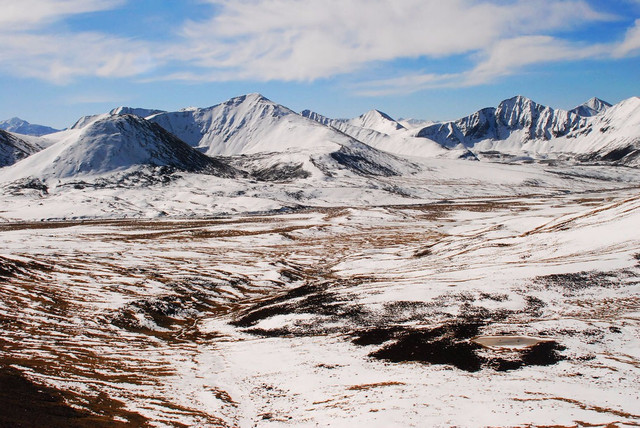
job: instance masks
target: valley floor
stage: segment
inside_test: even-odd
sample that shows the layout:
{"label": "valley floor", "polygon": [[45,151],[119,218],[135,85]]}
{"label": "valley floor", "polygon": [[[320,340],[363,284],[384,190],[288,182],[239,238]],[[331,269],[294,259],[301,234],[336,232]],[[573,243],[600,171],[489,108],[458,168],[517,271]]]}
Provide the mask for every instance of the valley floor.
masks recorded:
{"label": "valley floor", "polygon": [[[637,187],[583,192],[551,192],[547,195],[462,198],[415,205],[307,208],[280,214],[231,216],[222,218],[91,220],[0,223],[0,391],[0,425],[9,426],[44,420],[56,426],[468,426],[639,426],[640,418],[640,194]],[[498,335],[506,346],[477,337]]]}

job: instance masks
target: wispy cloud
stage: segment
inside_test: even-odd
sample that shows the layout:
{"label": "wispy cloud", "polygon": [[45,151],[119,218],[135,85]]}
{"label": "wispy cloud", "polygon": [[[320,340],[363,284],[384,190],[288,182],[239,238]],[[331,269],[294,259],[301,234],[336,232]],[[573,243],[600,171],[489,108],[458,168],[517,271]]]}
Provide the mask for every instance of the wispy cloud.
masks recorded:
{"label": "wispy cloud", "polygon": [[609,45],[588,45],[571,43],[548,36],[524,36],[499,41],[477,55],[478,62],[472,69],[462,72],[450,74],[413,74],[397,78],[377,80],[361,83],[356,86],[356,92],[361,95],[374,96],[413,92],[426,89],[449,87],[464,87],[475,86],[491,82],[500,77],[520,72],[527,66],[534,64],[541,64],[562,61],[568,61],[607,56],[611,49]]}
{"label": "wispy cloud", "polygon": [[0,28],[4,31],[12,31],[38,28],[43,25],[50,24],[63,18],[68,16],[90,12],[102,11],[112,9],[123,4],[127,0],[9,0],[4,0],[0,2],[2,13],[0,13]]}
{"label": "wispy cloud", "polygon": [[[635,21],[635,25],[628,30],[625,37],[624,41],[617,46],[616,47],[613,52],[614,57],[619,58],[627,56],[632,54],[636,54],[640,53],[640,19]],[[636,1],[640,4],[640,0]]]}
{"label": "wispy cloud", "polygon": [[480,85],[523,70],[534,64],[596,58],[623,57],[640,53],[640,19],[627,33],[625,38],[615,45],[587,44],[565,40],[560,35],[590,23],[617,19],[595,9],[585,0],[324,0],[198,0],[212,5],[210,15],[178,24],[179,32],[171,41],[128,39],[116,34],[58,31],[68,16],[119,8],[128,0],[24,0],[12,2],[2,0],[4,13],[0,17],[0,70],[16,75],[33,77],[64,84],[85,76],[110,77],[135,77],[140,80],[221,81],[309,81],[357,72],[363,77],[371,67],[401,59],[445,59],[455,56],[465,57],[471,65],[467,70],[439,74],[427,69],[388,79],[372,79],[354,88],[359,94],[376,95],[414,91],[427,88]]}
{"label": "wispy cloud", "polygon": [[506,38],[579,25],[585,22],[610,19],[611,17],[593,10],[586,2],[558,0],[530,1],[428,0],[327,0],[322,2],[293,0],[207,0],[218,7],[218,13],[208,20],[187,23],[183,31],[184,41],[180,55],[194,63],[204,70],[203,76],[216,80],[230,69],[240,78],[263,80],[312,80],[362,69],[373,63],[393,60],[398,58],[439,57],[482,51]]}
{"label": "wispy cloud", "polygon": [[66,83],[75,78],[84,76],[117,77],[135,76],[154,68],[155,62],[150,42],[134,41],[113,35],[90,32],[75,33],[60,30],[59,22],[70,16],[113,9],[123,5],[126,0],[21,0],[19,1],[1,1],[2,9],[0,16],[0,69],[8,73],[24,77],[33,77],[57,83]]}
{"label": "wispy cloud", "polygon": [[147,44],[103,35],[98,33],[60,34],[24,34],[16,33],[8,40],[0,39],[0,65],[5,68],[11,67],[10,72],[22,76],[33,77],[61,84],[69,82],[75,78],[85,76],[114,77],[123,77],[136,76],[153,68],[155,63],[151,50]]}

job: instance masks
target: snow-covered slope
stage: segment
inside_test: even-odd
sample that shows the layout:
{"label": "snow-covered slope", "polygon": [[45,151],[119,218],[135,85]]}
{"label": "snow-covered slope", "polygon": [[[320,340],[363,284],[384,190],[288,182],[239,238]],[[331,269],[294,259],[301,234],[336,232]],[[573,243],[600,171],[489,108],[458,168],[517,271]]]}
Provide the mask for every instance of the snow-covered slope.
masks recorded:
{"label": "snow-covered slope", "polygon": [[68,129],[72,130],[76,130],[81,129],[97,121],[98,120],[106,118],[110,116],[110,113],[102,113],[104,114],[87,115],[80,118]]}
{"label": "snow-covered slope", "polygon": [[303,110],[301,115],[338,130],[360,141],[377,149],[404,156],[457,158],[464,157],[471,155],[469,151],[463,148],[456,150],[450,150],[435,142],[426,138],[418,138],[413,136],[406,128],[401,131],[392,127],[391,129],[396,130],[392,134],[388,134],[371,129],[351,124],[351,121],[339,119],[331,119],[309,110]]}
{"label": "snow-covered slope", "polygon": [[345,121],[350,125],[373,130],[385,134],[392,135],[396,133],[406,131],[405,127],[385,113],[374,109],[358,117]]}
{"label": "snow-covered slope", "polygon": [[[301,165],[308,174],[330,176],[333,169],[345,167],[359,174],[399,174],[413,169],[408,162],[371,147],[344,133],[303,116],[258,94],[250,94],[231,99],[221,104],[202,109],[192,108],[149,116],[149,120],[157,124],[208,155],[258,155],[261,171],[279,165]],[[269,158],[264,153],[272,153]]]}
{"label": "snow-covered slope", "polygon": [[234,176],[236,171],[226,164],[203,155],[157,125],[133,115],[114,115],[93,122],[81,130],[65,134],[66,138],[5,170],[0,175],[0,180],[4,181],[32,176],[39,178],[65,178],[77,176],[96,175],[125,170],[135,165],[167,166],[186,171],[201,172],[227,176]]}
{"label": "snow-covered slope", "polygon": [[606,110],[612,106],[611,104],[598,98],[594,97],[593,98],[569,111],[572,113],[574,113],[584,117],[589,117],[594,116],[601,113]]}
{"label": "snow-covered slope", "polygon": [[4,167],[9,166],[43,149],[41,146],[31,141],[27,141],[11,133],[1,130],[0,131],[0,167]]}
{"label": "snow-covered slope", "polygon": [[[304,110],[301,114],[304,116],[323,124],[331,126],[342,131],[349,130],[348,134],[353,136],[353,133],[359,133],[365,136],[372,131],[378,134],[395,135],[404,133],[408,130],[403,125],[396,121],[388,115],[378,110],[372,110],[358,117],[351,119],[331,119],[309,110]],[[357,131],[357,129],[365,130],[365,132]]]}
{"label": "snow-covered slope", "polygon": [[27,135],[40,136],[53,133],[58,132],[58,130],[47,126],[32,124],[28,122],[17,117],[6,120],[0,122],[0,130],[4,130],[10,132]]}
{"label": "snow-covered slope", "polygon": [[497,108],[486,108],[456,121],[436,124],[424,128],[417,133],[418,136],[432,139],[448,147],[462,144],[475,153],[482,155],[497,153],[519,156],[529,156],[537,158],[554,158],[565,157],[588,162],[605,162],[635,166],[640,165],[640,99],[636,97],[631,98],[611,107],[605,102],[595,98],[571,111],[556,110],[537,104],[526,98],[519,96],[502,102]]}
{"label": "snow-covered slope", "polygon": [[230,99],[223,103],[207,108],[190,108],[176,112],[162,113],[149,117],[149,120],[158,124],[184,141],[209,155],[231,155],[264,152],[279,152],[291,149],[317,149],[321,147],[337,149],[343,144],[349,143],[349,138],[303,117],[285,107],[272,102],[259,94],[250,94]]}
{"label": "snow-covered slope", "polygon": [[549,149],[553,151],[574,153],[580,155],[583,160],[612,162],[632,166],[640,166],[640,97],[632,97],[609,108],[604,112],[591,118],[587,126],[554,141]]}

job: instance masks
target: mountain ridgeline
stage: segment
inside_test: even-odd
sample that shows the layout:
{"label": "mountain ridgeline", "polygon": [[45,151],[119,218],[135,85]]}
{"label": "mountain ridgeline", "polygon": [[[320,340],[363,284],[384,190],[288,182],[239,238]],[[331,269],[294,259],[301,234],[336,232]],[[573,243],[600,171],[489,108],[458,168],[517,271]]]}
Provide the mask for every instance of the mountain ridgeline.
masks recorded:
{"label": "mountain ridgeline", "polygon": [[223,177],[286,180],[347,174],[378,176],[411,175],[420,169],[416,163],[419,159],[432,158],[514,161],[521,159],[558,160],[640,166],[640,99],[633,97],[614,106],[595,98],[569,111],[549,108],[520,95],[504,101],[496,107],[488,107],[460,119],[408,128],[385,113],[373,110],[353,119],[332,119],[308,110],[299,114],[258,94],[247,94],[208,108],[188,108],[173,112],[151,109],[120,107],[104,114],[82,117],[69,129],[35,137],[0,130],[0,167],[0,181],[35,175],[42,179],[106,174],[138,166],[167,167],[179,171],[211,174]]}
{"label": "mountain ridgeline", "polygon": [[536,103],[522,96],[518,96],[501,102],[497,108],[490,107],[480,110],[473,114],[454,121],[434,124],[421,129],[416,136],[434,140],[447,147],[453,147],[460,144],[471,149],[481,142],[491,142],[480,146],[499,150],[501,142],[507,141],[524,143],[533,140],[541,140],[546,141],[566,135],[570,132],[585,126],[587,122],[586,118],[574,112],[553,109]]}
{"label": "mountain ridgeline", "polygon": [[2,130],[23,135],[40,136],[51,134],[60,131],[58,130],[47,126],[32,124],[24,120],[16,117],[6,120],[0,122],[0,130]]}

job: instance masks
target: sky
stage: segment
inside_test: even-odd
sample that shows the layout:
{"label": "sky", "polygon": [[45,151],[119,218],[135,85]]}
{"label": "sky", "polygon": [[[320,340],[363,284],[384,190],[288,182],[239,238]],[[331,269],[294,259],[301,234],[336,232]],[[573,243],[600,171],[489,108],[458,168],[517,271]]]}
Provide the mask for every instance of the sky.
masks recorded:
{"label": "sky", "polygon": [[613,103],[640,94],[640,0],[156,0],[0,0],[0,120],[17,116],[34,123],[63,128],[72,125],[80,116],[106,112],[119,105],[170,110],[191,106],[206,107],[246,93],[258,92],[270,99],[298,111],[309,109],[330,117],[354,117],[376,107],[394,117],[442,120],[458,118],[516,95],[523,95],[547,106],[569,109],[595,96]]}

